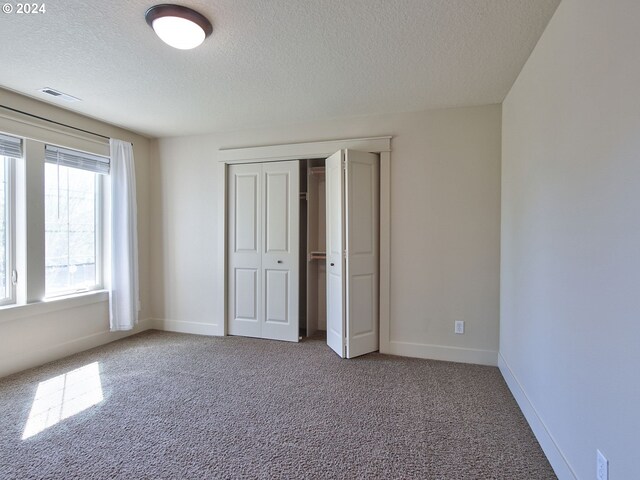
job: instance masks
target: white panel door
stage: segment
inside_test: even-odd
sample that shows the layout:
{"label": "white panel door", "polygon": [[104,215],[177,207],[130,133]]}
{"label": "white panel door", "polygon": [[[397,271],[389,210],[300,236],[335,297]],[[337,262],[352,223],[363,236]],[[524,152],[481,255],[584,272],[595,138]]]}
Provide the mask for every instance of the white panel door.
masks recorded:
{"label": "white panel door", "polygon": [[262,337],[262,312],[261,297],[262,265],[261,243],[262,235],[262,166],[258,164],[245,164],[241,165],[229,165],[228,170],[229,205],[228,218],[228,332],[232,335]]}
{"label": "white panel door", "polygon": [[345,289],[343,272],[344,268],[344,214],[344,191],[343,152],[339,151],[327,158],[325,166],[326,198],[326,257],[327,267],[326,278],[327,344],[339,355],[344,358],[346,354],[345,335]]}
{"label": "white panel door", "polygon": [[228,219],[228,334],[291,341],[299,341],[299,262],[299,161],[286,161],[263,164],[244,164],[230,165],[228,172],[229,204]]}
{"label": "white panel door", "polygon": [[345,274],[346,296],[346,357],[351,358],[375,351],[379,349],[379,221],[379,155],[359,151],[345,150],[345,210],[346,270]]}
{"label": "white panel door", "polygon": [[267,163],[263,165],[263,213],[262,288],[262,310],[264,314],[262,333],[263,338],[291,341],[298,341],[299,337],[299,195],[299,161],[286,161],[282,162]]}
{"label": "white panel door", "polygon": [[379,156],[374,154],[349,150],[343,150],[326,159],[326,190],[327,274],[327,344],[342,357],[351,358],[378,350],[379,346],[379,284],[378,275],[379,253]]}

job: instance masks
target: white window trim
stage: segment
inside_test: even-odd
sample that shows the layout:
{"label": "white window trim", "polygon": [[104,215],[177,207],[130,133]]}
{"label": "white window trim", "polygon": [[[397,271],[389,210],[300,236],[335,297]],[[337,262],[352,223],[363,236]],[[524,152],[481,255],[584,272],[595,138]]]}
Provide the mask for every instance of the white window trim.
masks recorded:
{"label": "white window trim", "polygon": [[[12,270],[17,271],[17,284],[13,284],[13,300],[0,302],[0,324],[17,316],[11,312],[22,312],[18,316],[23,317],[31,315],[30,311],[43,313],[68,308],[75,304],[71,300],[76,297],[82,299],[80,304],[87,303],[86,297],[96,294],[99,301],[108,300],[104,289],[107,283],[107,249],[106,235],[108,228],[105,222],[108,218],[108,175],[98,175],[96,198],[98,202],[96,214],[96,285],[90,289],[73,292],[62,292],[58,295],[45,297],[45,248],[44,207],[44,155],[45,147],[53,131],[49,129],[43,130],[42,138],[34,138],[39,129],[34,125],[30,125],[30,136],[21,135],[20,129],[4,128],[4,124],[10,120],[0,114],[0,132],[23,138],[23,158],[12,160],[12,205],[11,212],[12,232]],[[56,140],[73,139],[69,142],[57,141],[56,144],[68,148],[82,150],[78,147],[79,137],[72,137],[59,132]],[[98,155],[103,155],[108,149],[108,143],[91,140],[94,148],[89,150]],[[48,307],[36,307],[41,304]],[[12,125],[23,125],[19,122]],[[59,306],[52,307],[54,303]]]}
{"label": "white window trim", "polygon": [[46,314],[98,303],[107,303],[109,298],[109,292],[103,289],[100,289],[62,297],[57,297],[27,304],[18,304],[8,305],[0,307],[0,324],[7,323],[20,319],[28,317]]}
{"label": "white window trim", "polygon": [[15,179],[15,159],[10,157],[3,157],[8,160],[6,175],[6,179],[8,192],[7,199],[7,229],[9,233],[6,240],[9,253],[7,257],[7,263],[6,267],[8,273],[7,280],[9,283],[9,296],[0,300],[0,306],[13,305],[16,303],[16,285],[13,280],[16,269],[16,215],[15,188],[16,184]]}
{"label": "white window trim", "polygon": [[[105,284],[104,279],[104,259],[105,257],[103,248],[104,242],[104,219],[106,218],[103,211],[105,203],[104,198],[104,179],[105,175],[94,172],[95,177],[95,202],[94,206],[95,210],[95,257],[96,265],[95,277],[96,283],[92,286],[84,289],[60,291],[50,295],[46,295],[46,280],[45,283],[45,295],[42,301],[48,301],[60,298],[65,298],[76,295],[80,295],[91,292],[103,289]],[[45,266],[46,264],[46,253],[45,255]],[[75,167],[65,167],[69,169]],[[46,239],[46,230],[44,233]],[[46,275],[46,267],[45,269],[45,277]]]}
{"label": "white window trim", "polygon": [[91,153],[103,156],[110,156],[109,143],[108,139],[98,138],[92,135],[86,135],[70,127],[66,127],[61,125],[53,125],[45,120],[41,120],[28,115],[13,111],[9,112],[0,109],[0,131],[9,135],[34,140],[38,142]]}
{"label": "white window trim", "polygon": [[[34,169],[40,164],[44,176],[44,144],[49,144],[105,156],[110,156],[109,139],[81,132],[74,128],[55,124],[19,112],[0,109],[0,132],[23,139],[23,158],[13,160],[13,220],[14,224],[13,247],[14,261],[13,268],[18,274],[18,283],[14,287],[14,303],[0,306],[0,324],[23,318],[99,303],[103,303],[108,310],[109,294],[107,290],[99,289],[67,296],[45,299],[44,258],[44,227],[43,178],[29,178],[30,185],[26,185],[27,169],[24,159],[28,158]],[[98,238],[101,242],[102,268],[101,276],[103,289],[108,283],[108,234],[109,226],[106,222],[109,217],[109,177],[102,174],[102,221],[99,226],[103,227]],[[41,231],[36,231],[37,237],[33,243],[27,237],[28,230],[34,231],[33,226],[27,225],[27,204],[42,203],[42,210],[30,208],[29,215],[36,224],[42,219]],[[27,259],[27,239],[30,245]]]}

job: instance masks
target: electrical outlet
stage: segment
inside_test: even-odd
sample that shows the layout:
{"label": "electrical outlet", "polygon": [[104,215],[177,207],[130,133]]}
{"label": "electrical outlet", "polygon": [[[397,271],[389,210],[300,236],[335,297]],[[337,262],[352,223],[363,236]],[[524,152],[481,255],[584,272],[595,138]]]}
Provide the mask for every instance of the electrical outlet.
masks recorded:
{"label": "electrical outlet", "polygon": [[464,321],[455,321],[455,331],[454,329],[455,334],[464,334]]}
{"label": "electrical outlet", "polygon": [[597,480],[608,480],[608,461],[601,451],[597,449],[597,472],[596,476]]}

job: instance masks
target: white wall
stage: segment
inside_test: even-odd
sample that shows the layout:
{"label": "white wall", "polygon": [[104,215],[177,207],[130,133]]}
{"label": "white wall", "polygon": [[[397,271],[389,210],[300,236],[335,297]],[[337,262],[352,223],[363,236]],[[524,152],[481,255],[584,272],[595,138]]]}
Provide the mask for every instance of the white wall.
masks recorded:
{"label": "white wall", "polygon": [[[217,159],[218,148],[277,144],[393,134],[391,163],[391,352],[406,355],[495,364],[497,358],[499,294],[500,136],[501,107],[494,106],[438,110],[417,113],[350,118],[305,124],[182,138],[165,138],[153,143],[151,196],[152,200],[152,312],[157,326],[183,331],[214,334],[221,332],[222,266],[216,259],[222,236],[217,230],[218,216],[222,214],[222,168]],[[466,335],[453,335],[454,320],[466,320]]]}
{"label": "white wall", "polygon": [[[109,333],[108,300],[106,293],[70,300],[61,300],[44,304],[0,308],[0,377],[120,338],[131,332]],[[136,164],[140,269],[140,292],[142,309],[139,317],[143,320],[135,332],[147,328],[150,309],[149,268],[149,158],[149,140],[142,136],[8,91],[0,89],[0,104],[49,119],[134,143],[134,153]],[[11,115],[8,111],[1,109],[2,115]]]}
{"label": "white wall", "polygon": [[560,478],[595,479],[597,447],[610,459],[610,479],[640,478],[640,374],[640,138],[640,1],[563,0],[503,105],[502,238],[500,359],[502,370]]}

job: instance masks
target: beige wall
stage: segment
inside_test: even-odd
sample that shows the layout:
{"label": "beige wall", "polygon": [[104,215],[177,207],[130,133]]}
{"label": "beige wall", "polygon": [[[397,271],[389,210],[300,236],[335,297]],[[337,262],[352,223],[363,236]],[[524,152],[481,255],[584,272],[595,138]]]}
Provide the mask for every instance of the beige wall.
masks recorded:
{"label": "beige wall", "polygon": [[563,0],[503,105],[502,238],[500,361],[502,370],[560,478],[596,478],[596,448],[609,458],[611,479],[639,478],[640,424],[640,346],[640,116],[640,1]]}
{"label": "beige wall", "polygon": [[[103,294],[89,299],[82,299],[0,309],[0,377],[27,368],[126,336],[127,332],[109,333],[108,303],[107,296]],[[111,137],[133,142],[136,165],[140,270],[140,292],[142,308],[140,316],[143,321],[136,331],[146,327],[149,323],[143,320],[150,316],[150,294],[149,273],[150,269],[149,200],[150,185],[149,180],[150,159],[149,154],[149,140],[142,136],[5,90],[0,89],[0,104],[19,110]],[[7,111],[2,109],[2,115],[12,115]]]}
{"label": "beige wall", "polygon": [[[391,159],[391,340],[394,352],[415,356],[495,364],[497,358],[499,293],[500,143],[501,107],[493,106],[439,110],[418,113],[350,118],[306,124],[191,137],[161,139],[153,143],[151,196],[152,200],[152,313],[157,325],[176,330],[203,333],[220,333],[223,266],[216,260],[222,237],[218,231],[218,216],[222,214],[222,168],[217,159],[218,148],[276,144],[384,135],[393,135]],[[454,320],[466,320],[466,335],[454,335]]]}

